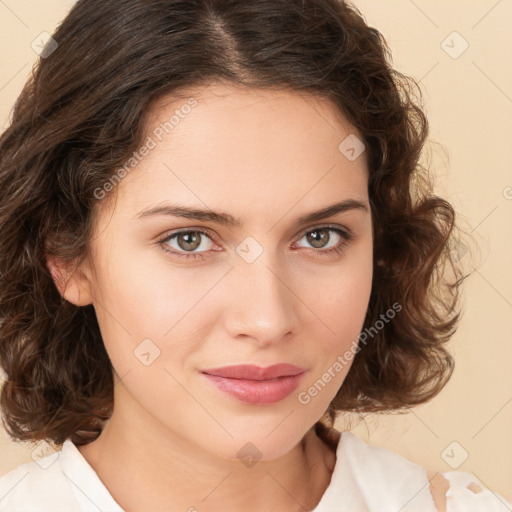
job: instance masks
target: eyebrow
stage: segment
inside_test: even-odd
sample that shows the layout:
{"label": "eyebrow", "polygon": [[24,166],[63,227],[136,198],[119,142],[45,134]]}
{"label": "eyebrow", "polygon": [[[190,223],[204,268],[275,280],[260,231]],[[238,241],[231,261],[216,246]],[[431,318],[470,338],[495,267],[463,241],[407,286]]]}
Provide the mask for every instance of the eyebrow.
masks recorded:
{"label": "eyebrow", "polygon": [[[171,216],[203,221],[207,221],[225,226],[234,227],[241,227],[242,221],[228,213],[221,212],[217,212],[207,209],[186,207],[182,205],[176,204],[163,203],[140,211],[134,218],[136,220],[156,216]],[[358,210],[369,214],[367,204],[357,199],[346,199],[342,201],[325,207],[319,210],[308,213],[296,219],[296,224],[304,224],[324,219],[347,211]]]}

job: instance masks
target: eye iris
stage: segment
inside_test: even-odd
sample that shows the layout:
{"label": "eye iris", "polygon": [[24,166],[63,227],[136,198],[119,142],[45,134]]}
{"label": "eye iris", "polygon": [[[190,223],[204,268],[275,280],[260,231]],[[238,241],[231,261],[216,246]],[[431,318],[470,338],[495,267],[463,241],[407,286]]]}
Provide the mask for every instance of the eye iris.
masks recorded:
{"label": "eye iris", "polygon": [[307,235],[308,241],[313,247],[318,248],[323,247],[325,242],[328,238],[328,229],[320,229],[312,231]]}
{"label": "eye iris", "polygon": [[192,250],[196,249],[200,246],[201,236],[199,232],[184,232],[186,233],[181,233],[177,235],[178,243],[181,249],[186,250]]}

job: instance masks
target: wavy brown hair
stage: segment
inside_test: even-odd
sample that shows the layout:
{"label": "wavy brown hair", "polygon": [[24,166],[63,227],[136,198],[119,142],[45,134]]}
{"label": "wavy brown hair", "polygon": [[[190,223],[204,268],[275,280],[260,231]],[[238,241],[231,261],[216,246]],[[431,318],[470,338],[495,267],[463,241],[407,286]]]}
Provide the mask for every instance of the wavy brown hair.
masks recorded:
{"label": "wavy brown hair", "polygon": [[99,206],[95,193],[142,143],[148,110],[157,99],[220,80],[256,88],[286,89],[328,98],[364,137],[369,174],[369,194],[374,230],[374,270],[373,285],[364,327],[369,328],[397,301],[403,309],[357,353],[343,385],[316,427],[320,433],[339,411],[375,412],[403,410],[434,398],[448,380],[455,364],[444,343],[454,334],[459,320],[459,287],[464,278],[452,243],[461,245],[455,212],[448,202],[434,194],[429,169],[419,163],[428,134],[428,122],[421,105],[421,91],[415,81],[393,69],[389,49],[380,31],[368,26],[360,12],[347,2],[332,0],[79,0],[52,35],[59,47],[40,58],[14,106],[10,124],[0,139],[0,363],[6,375],[1,392],[2,420],[13,440],[46,440],[60,445],[67,438],[80,445],[96,439],[113,410],[113,370],[103,343],[93,306],[77,307],[62,298],[45,263],[48,254],[77,265],[85,258]]}

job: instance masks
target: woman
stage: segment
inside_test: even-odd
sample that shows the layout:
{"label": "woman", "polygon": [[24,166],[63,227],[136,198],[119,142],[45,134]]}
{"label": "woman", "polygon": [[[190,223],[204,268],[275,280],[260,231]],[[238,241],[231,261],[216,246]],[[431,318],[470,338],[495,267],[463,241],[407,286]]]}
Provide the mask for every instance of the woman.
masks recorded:
{"label": "woman", "polygon": [[[506,502],[464,472],[435,475],[389,451],[364,444],[348,431],[335,431],[334,420],[350,410],[361,413],[405,409],[431,400],[449,379],[454,363],[444,345],[457,329],[459,288],[464,277],[449,253],[455,234],[455,213],[450,204],[435,195],[418,160],[428,132],[428,122],[413,94],[413,81],[390,68],[385,40],[349,4],[333,0],[273,1],[80,0],[59,27],[40,64],[16,103],[12,124],[0,138],[0,223],[5,241],[0,250],[0,363],[7,377],[0,395],[4,422],[13,439],[63,444],[62,451],[16,469],[0,480],[0,511],[30,510],[175,511],[367,511],[502,510]],[[453,283],[435,273],[445,264],[455,271]],[[369,328],[377,333],[369,340],[362,335]]]}

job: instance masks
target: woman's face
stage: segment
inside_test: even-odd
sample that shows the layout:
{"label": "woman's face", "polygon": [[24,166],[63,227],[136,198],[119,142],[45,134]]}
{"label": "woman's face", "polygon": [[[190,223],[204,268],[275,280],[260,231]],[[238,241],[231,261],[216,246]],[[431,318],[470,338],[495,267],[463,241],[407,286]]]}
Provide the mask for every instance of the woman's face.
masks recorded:
{"label": "woman's face", "polygon": [[[327,100],[292,92],[258,91],[215,84],[185,99],[162,98],[150,111],[144,144],[119,176],[122,180],[104,185],[117,199],[100,201],[101,212],[85,273],[87,284],[81,292],[90,294],[108,353],[116,373],[114,413],[130,419],[126,427],[147,433],[172,436],[228,459],[247,455],[271,460],[288,452],[323,414],[347,375],[369,301],[372,279],[372,226],[367,187],[367,170],[360,136]],[[283,363],[299,367],[301,375],[265,382],[265,374],[244,379],[206,377],[204,370],[235,365],[269,366]],[[324,215],[311,215],[343,202],[347,205]],[[187,209],[205,213],[187,214]]]}

